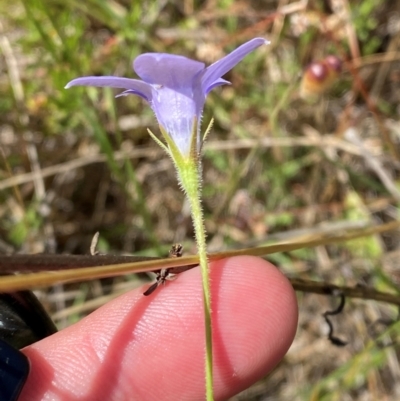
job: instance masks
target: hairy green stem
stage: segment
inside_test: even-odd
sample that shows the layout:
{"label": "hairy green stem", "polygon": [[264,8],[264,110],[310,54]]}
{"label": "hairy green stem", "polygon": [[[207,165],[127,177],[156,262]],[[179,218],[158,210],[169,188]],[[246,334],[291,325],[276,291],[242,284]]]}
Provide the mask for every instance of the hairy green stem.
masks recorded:
{"label": "hairy green stem", "polygon": [[211,299],[208,264],[206,244],[206,235],[203,216],[203,212],[201,204],[201,182],[200,175],[201,167],[200,163],[191,160],[184,165],[184,169],[182,165],[177,167],[182,186],[186,193],[191,207],[191,211],[198,250],[199,257],[202,276],[203,300],[204,305],[205,327],[206,351],[205,371],[206,375],[206,397],[207,401],[213,401],[213,364],[212,341],[211,304]]}
{"label": "hairy green stem", "polygon": [[[201,149],[198,145],[197,124],[197,119],[194,118],[190,143],[190,150],[188,154],[182,154],[172,139],[160,124],[160,130],[164,138],[167,145],[164,145],[150,130],[149,132],[152,137],[171,157],[175,165],[182,188],[186,194],[190,204],[192,217],[197,245],[202,276],[203,299],[205,322],[206,357],[205,364],[206,388],[206,397],[207,401],[213,401],[213,364],[212,341],[211,304],[211,300],[206,242],[206,237],[201,200],[201,178],[202,170],[200,157]],[[206,132],[207,133],[211,127],[210,125]]]}

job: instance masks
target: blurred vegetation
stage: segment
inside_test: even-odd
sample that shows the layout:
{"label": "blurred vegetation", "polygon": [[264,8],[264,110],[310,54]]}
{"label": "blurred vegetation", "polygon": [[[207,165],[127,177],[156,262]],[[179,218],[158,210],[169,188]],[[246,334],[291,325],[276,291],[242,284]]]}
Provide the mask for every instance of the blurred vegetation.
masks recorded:
{"label": "blurred vegetation", "polygon": [[[399,200],[400,134],[400,5],[398,1],[371,0],[247,1],[160,1],[102,0],[74,1],[21,0],[12,3],[0,0],[0,253],[25,252],[87,253],[93,233],[101,231],[101,251],[165,255],[172,242],[183,242],[188,253],[195,252],[189,210],[178,187],[171,162],[148,137],[147,128],[158,131],[151,110],[136,96],[115,99],[113,90],[89,88],[62,89],[69,80],[82,75],[113,75],[133,77],[132,60],[145,51],[177,53],[209,64],[252,37],[265,36],[272,44],[251,54],[225,77],[233,84],[213,91],[208,99],[203,120],[205,127],[213,116],[216,122],[204,151],[204,203],[210,251],[252,246],[312,231],[349,228],[398,219]],[[326,328],[320,315],[338,300],[308,294],[299,294],[300,317],[298,335],[283,363],[267,378],[233,399],[238,400],[367,400],[399,398],[399,324],[370,333],[378,319],[396,319],[396,309],[372,302],[348,301],[344,313],[334,321],[341,336],[350,342],[345,348],[336,348],[325,339]],[[370,285],[382,290],[397,289],[399,277],[399,233],[395,232],[355,241],[271,256],[271,260],[288,274],[348,285]],[[85,300],[137,285],[137,277],[130,277],[51,289],[42,296],[61,327],[72,323],[86,313]],[[313,62],[328,68],[328,75],[318,79],[308,67]],[[332,71],[325,61],[331,54],[343,63],[341,71]],[[83,305],[81,313],[64,311],[77,304]]]}

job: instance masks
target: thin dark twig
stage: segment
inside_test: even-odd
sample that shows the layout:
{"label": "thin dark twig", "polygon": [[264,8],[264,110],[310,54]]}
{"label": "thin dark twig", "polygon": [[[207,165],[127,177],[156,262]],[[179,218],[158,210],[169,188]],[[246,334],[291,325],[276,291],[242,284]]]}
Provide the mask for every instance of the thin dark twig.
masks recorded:
{"label": "thin dark twig", "polygon": [[334,335],[334,330],[333,325],[329,317],[335,315],[339,314],[343,311],[345,304],[345,297],[343,293],[339,291],[335,291],[337,292],[332,294],[340,297],[340,302],[338,306],[334,310],[330,310],[323,313],[323,316],[329,328],[328,338],[332,344],[336,345],[337,346],[343,346],[347,345],[347,342],[335,336]]}
{"label": "thin dark twig", "polygon": [[[73,255],[41,254],[27,255],[17,254],[15,255],[0,255],[0,274],[12,274],[17,272],[21,273],[64,270],[76,268],[106,266],[116,264],[133,263],[145,261],[158,260],[158,257],[136,256],[105,255],[101,254],[89,255]],[[193,267],[198,266],[197,262],[187,266]]]}
{"label": "thin dark twig", "polygon": [[382,292],[378,291],[373,288],[365,286],[353,286],[355,287],[339,286],[324,282],[320,282],[311,280],[307,280],[296,278],[289,278],[290,281],[293,287],[296,291],[326,295],[334,294],[336,290],[340,292],[347,298],[355,298],[367,300],[374,300],[379,302],[383,302],[400,306],[400,295]]}

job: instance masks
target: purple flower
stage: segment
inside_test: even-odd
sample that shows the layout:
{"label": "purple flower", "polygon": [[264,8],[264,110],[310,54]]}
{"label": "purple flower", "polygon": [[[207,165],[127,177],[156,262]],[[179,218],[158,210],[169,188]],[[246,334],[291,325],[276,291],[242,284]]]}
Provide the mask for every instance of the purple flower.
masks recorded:
{"label": "purple flower", "polygon": [[209,92],[216,87],[230,83],[221,77],[229,71],[249,53],[258,47],[269,42],[262,38],[255,38],[245,43],[223,58],[206,68],[204,63],[192,60],[182,56],[160,53],[146,53],[139,56],[133,61],[133,69],[142,80],[110,76],[98,77],[94,76],[77,78],[69,82],[65,87],[80,86],[113,87],[126,90],[117,96],[123,96],[131,94],[138,95],[147,101],[153,110],[160,125],[172,139],[183,156],[188,156],[190,149],[190,145],[194,121],[197,125],[194,131],[197,135],[197,149],[201,149],[200,123],[206,97]]}

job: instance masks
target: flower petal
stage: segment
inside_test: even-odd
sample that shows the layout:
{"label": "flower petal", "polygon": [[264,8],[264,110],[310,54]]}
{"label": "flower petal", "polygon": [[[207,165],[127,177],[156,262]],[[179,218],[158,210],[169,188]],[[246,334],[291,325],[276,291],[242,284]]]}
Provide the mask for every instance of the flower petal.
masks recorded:
{"label": "flower petal", "polygon": [[210,86],[206,88],[205,95],[207,95],[210,91],[216,87],[224,85],[231,85],[231,82],[221,78],[213,82]]}
{"label": "flower petal", "polygon": [[148,84],[164,86],[174,90],[186,92],[188,90],[192,88],[192,84],[195,76],[205,69],[205,64],[182,56],[174,55],[163,53],[146,53],[139,56],[134,60],[133,67],[138,76],[144,80]]}
{"label": "flower petal", "polygon": [[146,83],[139,80],[120,77],[108,76],[91,76],[85,77],[77,78],[69,82],[65,87],[67,89],[73,86],[84,86],[107,87],[118,88],[130,90],[143,98],[148,101],[151,101],[152,95],[152,88]]}
{"label": "flower petal", "polygon": [[[197,101],[176,90],[163,86],[154,89],[153,98],[150,104],[157,118],[158,122],[172,138],[176,145],[183,155],[189,154],[190,146],[190,140],[193,127],[193,122],[196,116],[197,123],[201,115],[204,104],[205,97]],[[196,129],[199,130],[199,124]]]}
{"label": "flower petal", "polygon": [[142,93],[136,90],[128,89],[130,90],[126,90],[116,95],[115,98],[117,98],[130,95],[137,95],[141,97],[145,100],[151,103],[151,98],[152,94],[148,95],[151,97],[149,98],[145,97]]}
{"label": "flower petal", "polygon": [[202,87],[204,92],[207,92],[209,87],[212,86],[215,81],[220,78],[229,71],[245,57],[249,53],[258,47],[264,44],[269,44],[270,42],[262,38],[254,38],[239,47],[223,58],[214,63],[207,68],[202,78]]}

